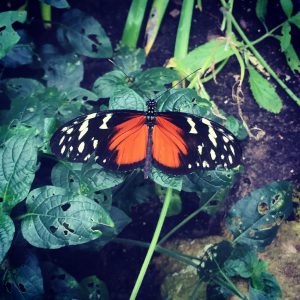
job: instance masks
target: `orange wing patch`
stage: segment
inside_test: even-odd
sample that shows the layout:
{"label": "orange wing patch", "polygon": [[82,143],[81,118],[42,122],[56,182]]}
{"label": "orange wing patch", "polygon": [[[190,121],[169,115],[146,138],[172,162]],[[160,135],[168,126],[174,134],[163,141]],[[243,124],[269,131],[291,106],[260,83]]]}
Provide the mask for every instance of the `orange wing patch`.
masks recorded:
{"label": "orange wing patch", "polygon": [[160,164],[172,168],[176,168],[180,167],[181,161],[180,156],[188,154],[187,146],[183,138],[182,139],[183,132],[181,129],[169,121],[165,117],[161,117],[157,116],[156,119],[156,124],[153,129],[153,134],[152,138],[153,140],[152,151],[152,155],[155,160]]}
{"label": "orange wing patch", "polygon": [[117,151],[117,154],[115,163],[119,165],[123,165],[136,163],[145,159],[146,155],[146,151],[148,138],[148,130],[147,126],[145,122],[145,116],[137,116],[139,117],[134,117],[120,124],[114,128],[114,133],[109,143],[109,151]]}

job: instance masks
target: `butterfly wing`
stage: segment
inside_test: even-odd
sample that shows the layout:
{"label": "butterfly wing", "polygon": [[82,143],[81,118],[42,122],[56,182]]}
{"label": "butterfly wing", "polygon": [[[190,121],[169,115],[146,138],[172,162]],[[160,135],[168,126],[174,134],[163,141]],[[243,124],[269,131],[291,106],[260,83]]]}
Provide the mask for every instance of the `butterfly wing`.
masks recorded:
{"label": "butterfly wing", "polygon": [[199,169],[210,170],[215,169],[218,164],[226,168],[232,168],[239,165],[241,157],[241,149],[237,140],[227,129],[216,123],[205,118],[185,113],[169,112],[165,113],[158,113],[156,119],[156,124],[153,129],[152,144],[152,150],[153,164],[166,173],[177,175],[187,174]]}
{"label": "butterfly wing", "polygon": [[96,162],[108,169],[113,170],[128,171],[143,165],[145,160],[148,135],[147,125],[145,123],[146,118],[144,112],[127,110],[114,110],[95,113],[84,115],[70,121],[57,130],[51,139],[50,144],[53,153],[60,158],[75,162],[83,162],[88,160],[95,151],[96,156]]}

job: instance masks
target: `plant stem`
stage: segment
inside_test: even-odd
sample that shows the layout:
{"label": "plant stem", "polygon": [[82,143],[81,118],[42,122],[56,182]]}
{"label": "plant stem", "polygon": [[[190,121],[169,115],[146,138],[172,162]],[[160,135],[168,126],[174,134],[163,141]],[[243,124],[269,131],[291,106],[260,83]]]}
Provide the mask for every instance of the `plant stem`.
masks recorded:
{"label": "plant stem", "polygon": [[132,0],[131,6],[127,17],[126,22],[121,41],[121,45],[124,46],[135,49],[136,48],[138,39],[142,24],[147,3],[147,0]]}
{"label": "plant stem", "polygon": [[[251,42],[244,33],[235,19],[231,13],[226,10],[222,8],[222,12],[232,21],[232,23],[239,34],[248,47],[256,57],[259,61],[261,64],[274,79],[283,89],[299,106],[300,104],[300,100],[286,85],[277,75],[260,54],[256,49]],[[225,0],[221,0],[222,4]]]}
{"label": "plant stem", "polygon": [[218,192],[214,193],[212,197],[211,197],[196,210],[191,214],[184,219],[171,230],[159,241],[159,245],[163,243],[178,230],[193,218],[202,211],[205,206],[206,205],[212,200],[217,193]]}
{"label": "plant stem", "polygon": [[51,15],[52,9],[50,5],[46,3],[42,2],[41,4],[40,2],[40,9],[43,22],[45,30],[46,29],[50,29],[52,25],[51,20],[52,20],[52,16]]}
{"label": "plant stem", "polygon": [[192,19],[194,0],[184,0],[182,6],[180,19],[177,31],[176,40],[175,44],[174,57],[178,59],[185,57],[188,51],[189,39],[190,35],[190,31]]}
{"label": "plant stem", "polygon": [[132,292],[130,298],[130,300],[132,300],[136,299],[139,290],[146,272],[153,254],[155,250],[164,221],[166,217],[168,208],[171,200],[172,194],[172,189],[168,187],[166,194],[161,212],[159,218],[154,234],[144,261]]}

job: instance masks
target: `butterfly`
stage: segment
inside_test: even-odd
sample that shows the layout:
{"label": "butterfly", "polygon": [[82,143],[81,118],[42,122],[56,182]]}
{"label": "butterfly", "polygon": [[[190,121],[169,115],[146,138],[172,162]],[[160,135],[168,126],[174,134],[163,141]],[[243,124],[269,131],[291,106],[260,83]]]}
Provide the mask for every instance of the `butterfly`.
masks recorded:
{"label": "butterfly", "polygon": [[59,158],[66,159],[73,162],[87,162],[95,152],[94,160],[105,169],[115,171],[131,171],[137,168],[143,168],[145,179],[149,176],[152,166],[170,175],[183,175],[191,173],[197,170],[211,170],[220,165],[227,169],[239,165],[241,158],[241,149],[238,141],[231,132],[222,126],[206,118],[180,112],[156,112],[156,100],[147,100],[147,111],[127,110],[107,110],[80,116],[66,123],[55,132],[50,141],[52,152]]}

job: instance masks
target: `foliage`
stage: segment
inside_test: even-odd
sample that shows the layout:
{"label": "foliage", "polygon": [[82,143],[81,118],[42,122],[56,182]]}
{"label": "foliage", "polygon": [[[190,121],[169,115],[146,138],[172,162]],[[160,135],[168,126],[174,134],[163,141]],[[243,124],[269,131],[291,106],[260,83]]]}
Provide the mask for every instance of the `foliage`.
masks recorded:
{"label": "foliage", "polygon": [[[8,299],[42,299],[45,294],[53,299],[108,299],[108,291],[102,280],[93,274],[79,281],[63,269],[49,262],[40,262],[39,252],[36,248],[53,249],[75,245],[79,251],[98,251],[106,244],[110,242],[131,222],[130,215],[133,207],[156,197],[170,201],[169,209],[164,204],[164,213],[171,217],[180,213],[183,201],[181,191],[195,194],[199,201],[199,211],[214,214],[224,208],[223,204],[241,168],[226,170],[219,168],[213,171],[196,173],[185,176],[170,176],[154,168],[151,172],[149,181],[145,181],[140,170],[129,173],[109,172],[91,161],[84,164],[59,161],[50,153],[49,140],[56,129],[62,124],[79,115],[104,109],[124,109],[145,110],[147,98],[156,99],[158,111],[172,111],[185,112],[207,117],[225,126],[242,140],[247,134],[241,122],[216,108],[215,104],[190,88],[169,89],[168,85],[180,78],[176,70],[159,67],[144,69],[145,55],[142,49],[119,48],[113,52],[110,40],[101,25],[96,19],[77,9],[70,9],[61,15],[59,22],[53,22],[58,45],[46,44],[36,47],[26,31],[28,24],[16,31],[12,26],[15,22],[24,23],[27,15],[25,11],[8,11],[0,14],[0,62],[6,69],[25,65],[38,71],[35,78],[21,77],[1,79],[0,86],[10,105],[0,111],[0,249],[1,277],[3,284],[0,291]],[[279,296],[280,290],[274,277],[266,271],[265,264],[257,259],[256,249],[261,250],[272,241],[283,218],[287,217],[290,211],[290,187],[288,183],[276,183],[239,201],[230,212],[227,226],[235,238],[233,242],[225,241],[209,247],[196,266],[192,261],[188,262],[197,268],[200,279],[209,283],[208,293],[240,294],[234,287],[223,280],[223,272],[229,277],[240,276],[250,280],[249,291],[254,298],[271,292]],[[204,65],[208,69],[212,63],[221,63],[237,53],[230,47],[225,50],[227,39],[215,39],[195,49],[180,60],[176,56],[171,63],[186,74]],[[85,73],[84,61],[87,57],[93,60],[104,58],[114,58],[115,69],[98,76],[90,90],[81,86]],[[266,88],[266,84],[252,67],[250,67],[250,85],[255,95]],[[270,83],[266,89],[271,96],[272,105],[264,104],[267,109],[280,112],[281,103]],[[293,57],[293,49],[290,43],[288,25],[285,25],[281,42],[281,49]],[[123,45],[132,46],[130,39],[130,23],[135,12],[133,7],[123,37]],[[41,0],[42,4],[61,9],[69,7],[68,1]],[[284,7],[290,23],[299,26],[297,15],[292,17],[290,8]],[[253,230],[259,239],[248,236]],[[168,237],[185,223],[181,222]],[[136,32],[133,42],[135,48],[138,32]],[[257,200],[256,193],[266,198]],[[23,253],[17,260],[14,253]],[[100,104],[99,98],[109,98]],[[237,219],[247,227],[241,228]],[[184,253],[176,258],[184,260]],[[151,243],[152,251],[157,248]]]}

